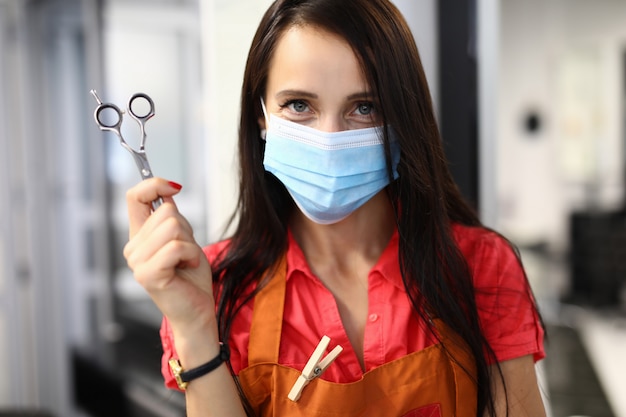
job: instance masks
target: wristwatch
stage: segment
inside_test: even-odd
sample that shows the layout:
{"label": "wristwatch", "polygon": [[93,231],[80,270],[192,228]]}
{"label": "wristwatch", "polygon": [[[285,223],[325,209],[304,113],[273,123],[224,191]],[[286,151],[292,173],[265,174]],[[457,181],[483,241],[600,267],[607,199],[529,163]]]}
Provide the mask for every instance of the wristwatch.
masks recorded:
{"label": "wristwatch", "polygon": [[220,351],[217,356],[206,363],[190,370],[184,370],[179,360],[174,358],[169,360],[169,365],[178,386],[182,391],[186,390],[189,382],[197,378],[207,374],[216,369],[224,362],[228,361],[230,355],[230,351],[228,345],[220,342]]}

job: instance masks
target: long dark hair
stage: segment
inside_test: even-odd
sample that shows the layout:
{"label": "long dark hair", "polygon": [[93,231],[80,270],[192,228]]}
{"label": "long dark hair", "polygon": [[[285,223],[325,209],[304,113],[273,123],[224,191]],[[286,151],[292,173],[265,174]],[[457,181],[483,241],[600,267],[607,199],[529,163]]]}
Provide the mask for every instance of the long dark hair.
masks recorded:
{"label": "long dark hair", "polygon": [[[384,125],[393,127],[400,145],[401,157],[397,169],[400,177],[387,188],[394,206],[399,234],[399,261],[406,290],[414,309],[426,321],[433,316],[438,317],[463,338],[475,359],[478,396],[477,415],[494,414],[494,400],[491,389],[492,378],[485,352],[495,364],[494,354],[481,332],[470,271],[453,238],[451,224],[455,222],[469,226],[482,226],[475,212],[463,199],[448,169],[425,76],[413,37],[401,13],[388,0],[278,0],[266,11],[253,40],[246,65],[242,89],[239,135],[240,189],[238,205],[232,220],[238,222],[228,249],[213,267],[219,290],[218,319],[221,339],[227,341],[231,323],[239,308],[255,294],[245,293],[251,284],[261,282],[287,248],[287,224],[295,205],[285,189],[263,166],[264,147],[258,121],[262,117],[260,98],[264,96],[271,57],[282,34],[293,25],[311,25],[338,35],[348,42],[359,60],[373,94]],[[391,166],[388,135],[385,131],[384,137],[390,176]]]}

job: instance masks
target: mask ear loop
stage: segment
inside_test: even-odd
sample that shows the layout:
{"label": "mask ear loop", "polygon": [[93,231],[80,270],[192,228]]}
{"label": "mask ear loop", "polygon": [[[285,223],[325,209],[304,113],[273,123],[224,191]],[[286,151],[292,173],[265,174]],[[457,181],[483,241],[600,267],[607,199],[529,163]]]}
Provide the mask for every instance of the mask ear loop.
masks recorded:
{"label": "mask ear loop", "polygon": [[269,125],[269,119],[267,114],[267,110],[265,105],[263,97],[260,97],[260,99],[261,105],[265,120],[265,124],[266,128],[260,130],[260,135],[261,139],[265,141],[267,132],[267,128]]}

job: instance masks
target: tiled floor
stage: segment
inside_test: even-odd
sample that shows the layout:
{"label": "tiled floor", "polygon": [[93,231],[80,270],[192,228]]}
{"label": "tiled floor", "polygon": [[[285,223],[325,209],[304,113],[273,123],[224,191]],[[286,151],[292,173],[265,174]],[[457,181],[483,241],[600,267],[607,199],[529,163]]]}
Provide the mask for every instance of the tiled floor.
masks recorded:
{"label": "tiled floor", "polygon": [[546,346],[547,356],[542,365],[544,371],[546,388],[551,417],[626,417],[626,316],[615,309],[601,312],[596,309],[586,309],[579,306],[565,305],[560,300],[567,287],[567,269],[562,259],[548,258],[536,253],[522,251],[522,258],[546,323],[548,336]]}
{"label": "tiled floor", "polygon": [[615,310],[605,311],[583,311],[580,318],[578,327],[581,339],[610,405],[616,417],[626,417],[626,312]]}
{"label": "tiled floor", "polygon": [[547,357],[544,364],[548,387],[548,396],[553,417],[581,416],[600,417],[616,417],[611,409],[577,331],[569,327],[550,325],[548,327],[549,341],[547,345]]}

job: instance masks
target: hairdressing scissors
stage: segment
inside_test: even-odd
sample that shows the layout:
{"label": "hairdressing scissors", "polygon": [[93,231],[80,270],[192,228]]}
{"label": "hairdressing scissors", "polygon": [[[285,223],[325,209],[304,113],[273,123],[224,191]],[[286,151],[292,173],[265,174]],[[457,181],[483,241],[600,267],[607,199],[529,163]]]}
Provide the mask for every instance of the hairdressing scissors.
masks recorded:
{"label": "hairdressing scissors", "polygon": [[[142,180],[153,177],[152,171],[149,164],[145,150],[146,133],[145,132],[145,123],[155,115],[155,108],[153,100],[146,94],[142,93],[136,93],[131,96],[128,102],[127,111],[132,118],[139,124],[141,135],[141,139],[138,150],[130,146],[125,140],[122,135],[121,129],[124,111],[114,104],[110,103],[103,103],[98,96],[95,90],[89,91],[94,97],[98,104],[94,112],[94,118],[101,131],[109,131],[114,133],[118,136],[121,145],[131,153],[139,170]],[[149,108],[145,114],[138,114],[133,108],[133,104],[139,100],[148,102]],[[103,120],[103,112],[110,109],[117,116],[117,120],[110,123]],[[164,202],[160,197],[151,203],[154,211]]]}

